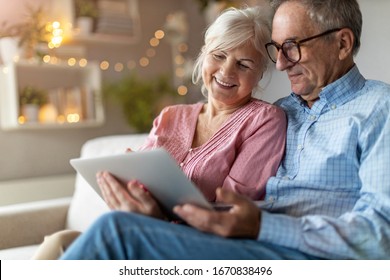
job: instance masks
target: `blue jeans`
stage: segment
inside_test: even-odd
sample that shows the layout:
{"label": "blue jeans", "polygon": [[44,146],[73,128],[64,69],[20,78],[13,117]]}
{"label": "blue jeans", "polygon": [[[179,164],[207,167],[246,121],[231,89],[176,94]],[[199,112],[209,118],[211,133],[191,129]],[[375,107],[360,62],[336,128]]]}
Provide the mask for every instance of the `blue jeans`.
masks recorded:
{"label": "blue jeans", "polygon": [[294,250],[260,242],[255,240],[222,238],[218,236],[201,232],[189,226],[167,222],[140,215],[122,212],[111,212],[100,217],[88,231],[83,234],[70,246],[61,259],[113,259],[117,260],[132,259],[162,259],[166,260],[173,259],[177,260],[222,259],[240,260],[249,259],[314,259],[316,258]]}

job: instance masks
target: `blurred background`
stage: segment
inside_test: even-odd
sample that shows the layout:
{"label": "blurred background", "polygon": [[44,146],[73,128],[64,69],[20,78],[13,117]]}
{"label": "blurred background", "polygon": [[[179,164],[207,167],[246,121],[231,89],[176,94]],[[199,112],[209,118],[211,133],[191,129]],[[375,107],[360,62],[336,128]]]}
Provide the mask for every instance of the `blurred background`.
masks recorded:
{"label": "blurred background", "polygon": [[[135,133],[148,131],[153,118],[164,105],[176,103],[191,103],[203,99],[198,88],[191,84],[192,65],[203,42],[204,29],[218,14],[220,10],[228,6],[257,5],[266,0],[231,1],[203,0],[18,0],[9,1],[0,0],[0,53],[1,57],[0,92],[0,196],[4,195],[9,182],[22,179],[27,180],[75,173],[69,164],[69,159],[79,156],[82,144],[88,139],[106,135]],[[390,43],[390,19],[387,14],[390,9],[390,2],[386,0],[359,0],[363,12],[364,22],[361,50],[356,60],[361,71],[367,78],[383,80],[390,83],[390,74],[387,69],[390,59],[387,48]],[[285,74],[272,69],[263,79],[263,92],[257,96],[271,103],[289,93],[289,84]],[[39,103],[36,118],[25,111],[26,103]]]}

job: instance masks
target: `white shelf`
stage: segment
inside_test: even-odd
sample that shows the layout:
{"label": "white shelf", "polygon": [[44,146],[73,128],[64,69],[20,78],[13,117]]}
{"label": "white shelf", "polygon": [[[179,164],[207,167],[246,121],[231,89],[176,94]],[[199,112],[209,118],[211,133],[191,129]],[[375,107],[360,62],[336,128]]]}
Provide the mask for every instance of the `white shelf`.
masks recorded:
{"label": "white shelf", "polygon": [[99,16],[95,19],[94,26],[94,30],[90,33],[85,33],[80,30],[77,23],[77,17],[75,7],[71,7],[72,12],[71,16],[73,24],[73,28],[71,36],[71,43],[109,44],[130,45],[139,42],[141,30],[139,14],[138,0],[99,0],[97,3],[97,8],[99,12]]}
{"label": "white shelf", "polygon": [[82,35],[78,34],[75,32],[72,37],[70,43],[76,44],[80,43],[81,44],[85,43],[88,44],[88,43],[93,44],[108,44],[113,45],[111,44],[120,45],[131,45],[139,42],[139,36],[134,36],[114,35],[98,33],[93,33],[86,35]]}
{"label": "white shelf", "polygon": [[[102,125],[104,121],[104,112],[101,93],[101,74],[98,64],[90,61],[85,67],[75,66],[69,66],[66,64],[56,64],[42,63],[27,61],[20,61],[3,65],[0,69],[0,85],[1,127],[6,130],[17,129],[40,129],[69,128],[88,127]],[[52,104],[57,109],[58,117],[55,121],[48,122],[42,121],[23,121],[19,99],[20,92],[25,86],[30,86],[47,91]],[[73,109],[78,114],[79,120],[75,122],[71,122],[67,121],[67,114],[69,115],[70,100],[72,100]]]}

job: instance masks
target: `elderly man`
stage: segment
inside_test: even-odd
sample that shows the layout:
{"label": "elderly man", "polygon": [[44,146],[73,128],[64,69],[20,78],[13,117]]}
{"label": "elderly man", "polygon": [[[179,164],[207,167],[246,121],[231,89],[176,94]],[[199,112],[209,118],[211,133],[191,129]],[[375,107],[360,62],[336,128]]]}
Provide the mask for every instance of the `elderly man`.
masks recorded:
{"label": "elderly man", "polygon": [[219,189],[217,193],[218,200],[234,205],[228,212],[207,211],[192,205],[177,206],[174,211],[191,226],[167,223],[139,215],[114,212],[103,217],[65,253],[64,259],[94,258],[121,259],[263,259],[390,259],[390,86],[382,82],[366,80],[360,73],[354,62],[354,56],[359,50],[362,25],[362,16],[356,0],[287,0],[274,2],[275,11],[272,30],[272,41],[266,45],[269,56],[279,70],[286,71],[291,83],[292,94],[276,103],[287,111],[288,127],[286,154],[276,176],[269,179],[266,190],[266,204],[259,208],[253,203],[234,193]]}

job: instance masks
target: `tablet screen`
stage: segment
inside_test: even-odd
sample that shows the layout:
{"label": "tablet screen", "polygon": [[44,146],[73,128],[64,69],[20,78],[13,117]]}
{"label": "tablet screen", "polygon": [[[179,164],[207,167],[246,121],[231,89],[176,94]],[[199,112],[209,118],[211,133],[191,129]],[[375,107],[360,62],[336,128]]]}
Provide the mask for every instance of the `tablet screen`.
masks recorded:
{"label": "tablet screen", "polygon": [[100,189],[96,181],[96,173],[100,171],[108,171],[124,184],[131,180],[137,180],[144,184],[165,210],[174,215],[171,211],[174,206],[187,203],[193,204],[210,209],[212,208],[211,204],[208,202],[200,191],[185,175],[175,161],[166,150],[162,148],[152,150],[127,153],[115,155],[91,158],[79,158],[70,160],[71,164],[94,189],[101,196]]}

